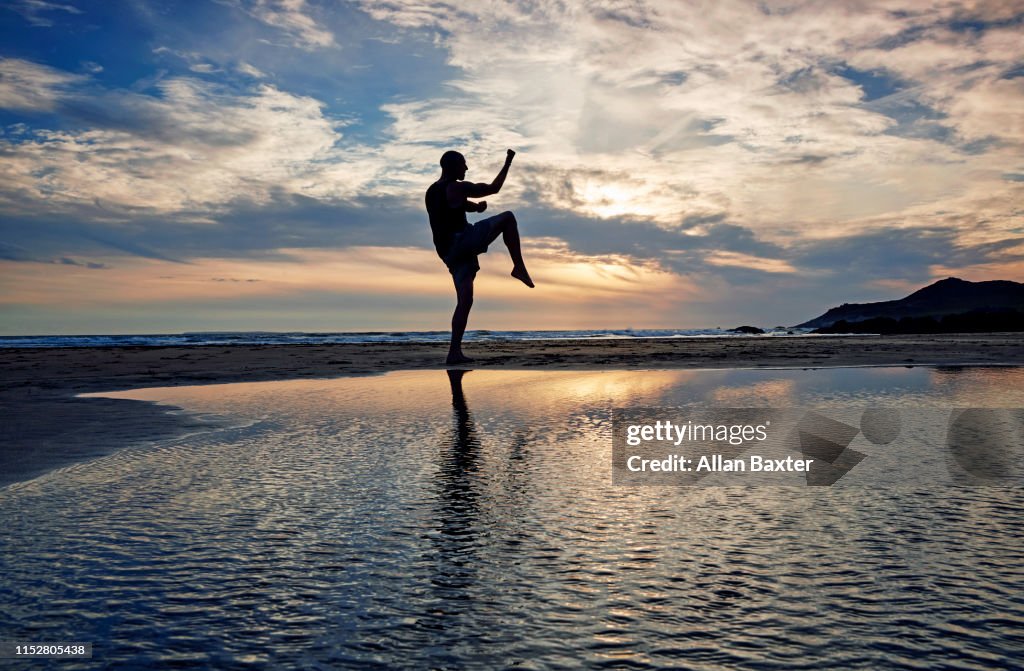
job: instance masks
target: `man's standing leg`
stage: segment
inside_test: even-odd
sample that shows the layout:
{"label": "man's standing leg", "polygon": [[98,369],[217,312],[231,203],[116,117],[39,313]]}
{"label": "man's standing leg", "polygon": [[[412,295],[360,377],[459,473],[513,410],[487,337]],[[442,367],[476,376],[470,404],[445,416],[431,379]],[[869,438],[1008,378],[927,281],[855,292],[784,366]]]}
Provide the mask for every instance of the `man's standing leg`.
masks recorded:
{"label": "man's standing leg", "polygon": [[468,322],[468,316],[473,303],[473,286],[474,278],[472,274],[456,282],[457,304],[453,314],[450,349],[446,360],[447,364],[469,363],[474,360],[463,355],[461,348],[462,339]]}

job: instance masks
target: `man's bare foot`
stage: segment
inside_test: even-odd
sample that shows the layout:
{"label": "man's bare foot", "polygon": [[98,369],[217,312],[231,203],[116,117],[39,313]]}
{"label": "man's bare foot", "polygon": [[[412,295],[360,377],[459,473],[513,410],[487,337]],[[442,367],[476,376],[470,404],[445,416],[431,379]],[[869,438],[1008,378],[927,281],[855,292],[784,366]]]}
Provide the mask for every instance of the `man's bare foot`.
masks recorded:
{"label": "man's bare foot", "polygon": [[446,360],[446,365],[452,365],[472,363],[476,360],[461,354],[459,355],[449,355]]}
{"label": "man's bare foot", "polygon": [[511,276],[521,281],[529,287],[532,288],[535,286],[525,267],[514,267],[511,273]]}

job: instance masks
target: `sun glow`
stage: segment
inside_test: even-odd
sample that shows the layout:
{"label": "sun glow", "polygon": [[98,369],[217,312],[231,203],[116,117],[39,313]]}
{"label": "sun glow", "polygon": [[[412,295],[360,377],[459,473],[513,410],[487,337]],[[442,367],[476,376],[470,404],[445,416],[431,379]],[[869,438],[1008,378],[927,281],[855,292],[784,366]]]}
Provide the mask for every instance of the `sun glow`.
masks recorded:
{"label": "sun glow", "polygon": [[609,218],[627,215],[647,215],[651,214],[637,198],[636,191],[611,183],[589,183],[580,188],[581,208],[583,212],[603,218]]}

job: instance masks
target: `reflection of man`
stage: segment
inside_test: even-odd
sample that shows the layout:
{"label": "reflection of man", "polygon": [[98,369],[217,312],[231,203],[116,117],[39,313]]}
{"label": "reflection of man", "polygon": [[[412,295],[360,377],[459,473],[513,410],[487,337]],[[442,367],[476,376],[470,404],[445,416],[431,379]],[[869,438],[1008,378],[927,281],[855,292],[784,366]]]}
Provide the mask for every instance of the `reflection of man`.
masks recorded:
{"label": "reflection of man", "polygon": [[[455,423],[450,441],[442,447],[437,479],[440,488],[438,494],[440,531],[451,538],[444,541],[445,547],[442,556],[466,568],[458,571],[465,578],[472,574],[472,569],[465,566],[466,554],[474,551],[477,546],[476,539],[479,531],[480,501],[482,495],[480,475],[481,444],[462,389],[462,379],[467,370],[446,370],[450,382]],[[447,571],[450,576],[455,572]]]}
{"label": "reflection of man", "polygon": [[456,424],[456,434],[452,445],[456,463],[470,461],[466,458],[472,455],[474,463],[480,446],[472,419],[463,393],[462,380],[467,370],[447,370],[452,396],[452,403],[455,414]]}
{"label": "reflection of man", "polygon": [[498,193],[504,183],[515,152],[509,149],[503,167],[491,183],[474,183],[463,181],[468,168],[464,156],[456,151],[446,151],[440,161],[442,172],[440,179],[428,188],[425,200],[436,250],[453,276],[457,297],[457,305],[453,314],[451,342],[447,360],[448,365],[473,361],[462,354],[461,343],[473,301],[473,283],[479,267],[477,256],[487,251],[488,245],[501,235],[513,261],[511,275],[530,287],[534,286],[522,258],[517,222],[512,212],[508,211],[472,224],[467,223],[466,212],[484,212],[487,206],[486,201],[470,202],[470,198],[479,198]]}

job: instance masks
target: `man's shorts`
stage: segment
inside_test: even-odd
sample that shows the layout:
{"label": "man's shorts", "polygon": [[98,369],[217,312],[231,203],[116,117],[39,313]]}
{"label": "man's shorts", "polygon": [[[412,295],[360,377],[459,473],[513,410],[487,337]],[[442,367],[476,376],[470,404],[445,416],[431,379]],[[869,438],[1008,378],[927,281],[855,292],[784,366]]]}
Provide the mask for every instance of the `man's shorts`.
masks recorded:
{"label": "man's shorts", "polygon": [[477,258],[479,254],[485,253],[496,229],[498,216],[493,216],[468,225],[461,231],[455,234],[452,245],[447,255],[443,259],[451,274],[456,285],[466,280],[474,278],[480,268]]}

